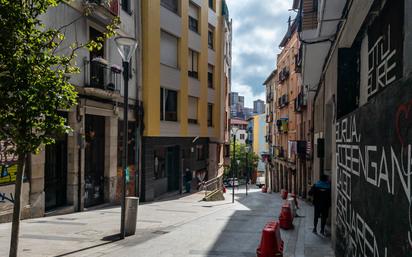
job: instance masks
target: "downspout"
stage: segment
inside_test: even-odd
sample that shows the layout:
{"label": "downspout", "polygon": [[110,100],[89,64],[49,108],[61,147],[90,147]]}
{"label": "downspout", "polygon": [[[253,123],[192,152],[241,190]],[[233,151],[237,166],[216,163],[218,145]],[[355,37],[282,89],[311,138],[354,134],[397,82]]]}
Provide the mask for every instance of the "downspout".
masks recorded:
{"label": "downspout", "polygon": [[141,20],[141,0],[137,1],[136,0],[135,17],[134,21],[135,25],[135,36],[138,43],[139,44],[138,49],[138,58],[135,58],[135,63],[137,68],[136,71],[136,84],[137,88],[136,91],[137,107],[138,111],[137,116],[137,129],[136,133],[137,141],[136,139],[137,159],[137,180],[135,180],[135,195],[140,197],[141,193],[141,167],[142,169],[141,161],[142,153],[141,155],[142,149],[142,143],[141,145],[142,139],[141,131],[142,126],[143,118],[142,120],[143,110],[140,108],[143,108],[142,102],[140,100],[140,95],[139,93],[140,89],[140,85],[142,85],[142,79],[140,75],[142,74],[142,65],[141,59],[142,55],[141,28],[142,21]]}
{"label": "downspout", "polygon": [[322,23],[324,15],[325,9],[325,0],[321,0],[321,3],[319,12],[318,23],[316,37],[319,38],[321,34],[322,28]]}

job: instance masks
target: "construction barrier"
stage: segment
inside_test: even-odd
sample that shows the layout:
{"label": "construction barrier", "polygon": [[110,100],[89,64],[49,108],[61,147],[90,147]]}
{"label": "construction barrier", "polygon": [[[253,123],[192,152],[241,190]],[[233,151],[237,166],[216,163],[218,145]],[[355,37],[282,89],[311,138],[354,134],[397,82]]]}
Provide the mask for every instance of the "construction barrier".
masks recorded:
{"label": "construction barrier", "polygon": [[282,189],[281,192],[281,196],[283,200],[286,200],[288,195],[288,191],[284,189]]}
{"label": "construction barrier", "polygon": [[257,255],[257,257],[282,257],[283,255],[283,248],[284,244],[281,238],[280,230],[279,227],[279,223],[275,221],[273,221],[266,224],[262,232],[261,241],[259,246],[256,251]]}
{"label": "construction barrier", "polygon": [[291,207],[289,202],[287,202],[282,205],[282,207],[281,212],[279,218],[279,224],[282,229],[286,229],[286,230],[294,228],[293,227],[293,216]]}

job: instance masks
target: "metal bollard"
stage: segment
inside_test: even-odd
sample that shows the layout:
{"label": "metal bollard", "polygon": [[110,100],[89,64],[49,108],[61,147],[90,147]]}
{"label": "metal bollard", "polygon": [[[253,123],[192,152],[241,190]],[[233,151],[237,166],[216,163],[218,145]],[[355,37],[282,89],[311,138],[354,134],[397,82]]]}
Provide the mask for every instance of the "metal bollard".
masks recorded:
{"label": "metal bollard", "polygon": [[136,230],[137,215],[138,211],[139,199],[138,197],[126,197],[125,204],[125,236],[130,236],[135,234]]}

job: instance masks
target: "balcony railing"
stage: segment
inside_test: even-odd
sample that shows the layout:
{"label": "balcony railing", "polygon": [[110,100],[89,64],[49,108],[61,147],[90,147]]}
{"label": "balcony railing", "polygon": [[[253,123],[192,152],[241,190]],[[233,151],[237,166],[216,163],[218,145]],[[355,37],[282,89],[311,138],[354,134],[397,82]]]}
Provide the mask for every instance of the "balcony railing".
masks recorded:
{"label": "balcony railing", "polygon": [[113,66],[109,66],[105,60],[101,58],[96,58],[90,61],[85,60],[84,64],[85,78],[85,87],[89,87],[112,91],[120,91],[121,75],[122,71],[120,67],[112,65]]}
{"label": "balcony railing", "polygon": [[119,0],[85,0],[83,1],[87,4],[95,4],[102,7],[108,11],[113,15],[115,16],[119,16]]}

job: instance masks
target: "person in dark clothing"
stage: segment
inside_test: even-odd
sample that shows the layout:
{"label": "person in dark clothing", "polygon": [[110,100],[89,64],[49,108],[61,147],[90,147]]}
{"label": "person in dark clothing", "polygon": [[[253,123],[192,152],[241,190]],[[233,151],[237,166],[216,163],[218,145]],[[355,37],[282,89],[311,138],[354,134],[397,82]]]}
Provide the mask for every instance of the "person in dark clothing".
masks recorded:
{"label": "person in dark clothing", "polygon": [[192,178],[192,174],[189,169],[186,169],[185,176],[184,174],[185,185],[185,189],[186,193],[190,193],[191,189]]}
{"label": "person in dark clothing", "polygon": [[327,218],[329,214],[329,209],[331,205],[331,186],[327,175],[321,175],[320,180],[313,185],[309,192],[309,196],[313,196],[314,212],[314,226],[313,233],[317,233],[317,229],[318,219],[321,218],[321,234],[325,237],[325,227]]}

